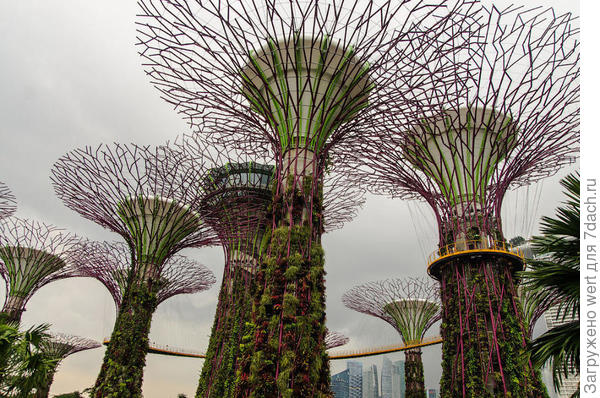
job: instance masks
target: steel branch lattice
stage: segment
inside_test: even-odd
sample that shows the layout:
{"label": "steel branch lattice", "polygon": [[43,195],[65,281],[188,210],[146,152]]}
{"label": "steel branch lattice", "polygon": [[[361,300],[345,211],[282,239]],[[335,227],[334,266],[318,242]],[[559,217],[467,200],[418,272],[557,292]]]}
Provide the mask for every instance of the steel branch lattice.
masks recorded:
{"label": "steel branch lattice", "polygon": [[0,273],[6,283],[6,299],[2,311],[12,320],[18,322],[28,301],[36,291],[50,282],[60,279],[75,276],[77,269],[72,260],[74,248],[80,239],[62,229],[35,221],[13,217],[0,221],[0,236],[2,236],[2,243],[0,247]]}
{"label": "steel branch lattice", "polygon": [[420,342],[429,328],[441,318],[438,287],[433,283],[423,278],[411,278],[407,279],[391,279],[367,283],[354,287],[343,295],[342,302],[350,309],[380,318],[388,323],[398,331],[405,344],[414,344]]}
{"label": "steel branch lattice", "polygon": [[72,151],[60,158],[54,165],[51,178],[56,192],[66,205],[83,216],[121,235],[133,249],[138,264],[153,263],[159,273],[163,262],[170,256],[183,248],[205,246],[218,243],[217,235],[203,219],[211,216],[211,210],[202,206],[203,192],[197,188],[203,171],[186,169],[181,157],[172,156],[163,148],[142,147],[135,145],[100,145],[96,148],[88,147]]}
{"label": "steel branch lattice", "polygon": [[43,344],[43,349],[44,353],[49,355],[50,357],[58,359],[61,361],[68,356],[81,351],[97,348],[101,346],[101,343],[91,339],[67,334],[61,333],[52,333],[50,339]]}
{"label": "steel branch lattice", "polygon": [[[553,10],[527,10],[511,7],[501,10],[482,7],[474,17],[482,23],[468,51],[458,54],[457,63],[466,56],[467,77],[460,77],[455,85],[457,89],[444,96],[432,95],[431,106],[424,108],[419,100],[406,105],[401,101],[392,108],[409,107],[411,114],[420,114],[418,121],[407,124],[401,119],[391,119],[367,132],[373,134],[361,147],[337,152],[349,166],[348,171],[358,182],[366,183],[372,191],[406,199],[422,198],[431,205],[438,220],[440,247],[471,236],[503,240],[500,211],[505,191],[525,185],[552,174],[562,166],[573,162],[578,153],[579,127],[579,58],[578,29],[571,14],[556,15]],[[415,98],[430,93],[407,94]]]}
{"label": "steel branch lattice", "polygon": [[[451,72],[460,73],[455,62],[450,62],[457,47],[447,47],[445,43],[469,42],[468,29],[456,27],[455,19],[458,15],[449,11],[444,2],[427,3],[412,1],[384,1],[359,3],[347,1],[332,2],[267,0],[262,3],[238,1],[192,1],[162,2],[146,0],[139,3],[142,9],[138,23],[139,43],[147,72],[165,100],[171,104],[194,126],[217,125],[210,133],[221,142],[246,146],[249,151],[273,148],[277,160],[291,147],[303,147],[319,154],[326,154],[328,148],[343,140],[364,140],[364,131],[375,120],[393,110],[388,105],[391,99],[413,101],[404,95],[407,89],[437,92],[429,80],[435,74],[437,83]],[[258,75],[268,76],[303,76],[299,83],[274,78],[271,86]],[[335,74],[334,68],[339,72],[335,79],[323,77],[326,72]],[[299,52],[294,55],[287,48],[295,48]],[[411,118],[402,110],[402,117]],[[306,107],[309,99],[314,106]],[[305,65],[298,57],[308,60]],[[319,64],[319,68],[306,67]]]}
{"label": "steel branch lattice", "polygon": [[[110,293],[118,310],[121,304],[128,282],[130,274],[134,268],[131,263],[131,253],[129,247],[123,242],[103,242],[87,241],[80,244],[75,253],[74,261],[78,264],[79,276],[91,277],[100,281]],[[157,300],[159,304],[171,297],[181,294],[191,294],[209,289],[216,280],[211,271],[204,266],[184,256],[174,255],[167,260],[158,278],[160,286],[157,293]]]}
{"label": "steel branch lattice", "polygon": [[350,340],[348,337],[339,332],[333,331],[327,331],[327,333],[325,337],[325,343],[327,350],[342,346],[348,343]]}
{"label": "steel branch lattice", "polygon": [[[457,48],[470,42],[469,30],[457,25],[456,20],[478,23],[468,17],[468,5],[459,14],[440,3],[431,4],[415,1],[383,1],[358,3],[349,1],[266,1],[262,4],[239,1],[198,1],[162,2],[146,0],[140,2],[139,39],[148,74],[165,99],[177,108],[201,134],[210,135],[210,140],[256,153],[271,150],[275,157],[276,184],[273,194],[272,238],[265,267],[277,263],[279,272],[258,271],[257,277],[264,292],[254,294],[256,332],[240,378],[239,395],[290,396],[329,395],[324,346],[324,285],[320,242],[324,223],[322,195],[331,148],[366,140],[365,131],[391,116],[390,101],[414,101],[404,95],[407,86],[435,93],[435,84],[426,84],[431,75],[441,78],[463,74],[462,65],[452,62]],[[282,275],[293,262],[289,274],[299,271],[306,280],[297,282]],[[413,119],[408,110],[402,109],[398,118]],[[309,317],[316,321],[304,323],[301,331],[299,325]],[[249,365],[260,360],[260,367]],[[303,356],[303,361],[288,359]]]}
{"label": "steel branch lattice", "polygon": [[0,181],[0,219],[8,217],[14,214],[16,210],[16,199],[7,185]]}

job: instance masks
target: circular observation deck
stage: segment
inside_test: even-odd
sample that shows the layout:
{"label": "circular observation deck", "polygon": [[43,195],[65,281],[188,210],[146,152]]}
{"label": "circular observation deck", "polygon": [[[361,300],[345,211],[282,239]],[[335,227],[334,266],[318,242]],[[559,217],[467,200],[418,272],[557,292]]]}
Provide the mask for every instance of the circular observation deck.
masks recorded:
{"label": "circular observation deck", "polygon": [[442,266],[452,261],[462,258],[468,259],[471,258],[496,258],[501,257],[507,259],[513,266],[513,271],[522,271],[525,260],[523,251],[517,247],[510,244],[504,241],[486,240],[474,240],[470,241],[459,241],[443,247],[437,250],[430,255],[427,262],[427,271],[430,276],[439,281]]}

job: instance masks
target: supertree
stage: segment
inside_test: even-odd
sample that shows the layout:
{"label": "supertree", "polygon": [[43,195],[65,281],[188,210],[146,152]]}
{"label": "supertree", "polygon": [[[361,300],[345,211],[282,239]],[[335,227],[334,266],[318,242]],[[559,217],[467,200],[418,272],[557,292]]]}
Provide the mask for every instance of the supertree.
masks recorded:
{"label": "supertree", "polygon": [[[78,267],[79,276],[92,277],[101,282],[107,288],[114,301],[118,312],[129,283],[129,277],[132,271],[131,252],[128,246],[123,242],[104,242],[86,241],[79,244],[73,257]],[[181,294],[192,294],[209,289],[216,281],[211,271],[204,266],[184,256],[175,254],[169,257],[157,278],[159,286],[156,293],[158,305],[169,298]]]}
{"label": "supertree", "polygon": [[[439,291],[435,284],[423,278],[408,278],[406,279],[391,279],[363,284],[355,287],[346,292],[342,298],[343,303],[350,309],[380,318],[394,327],[400,335],[405,345],[409,346],[421,343],[427,330],[441,318],[441,307],[439,301]],[[420,348],[410,348],[405,351],[406,360],[405,367],[406,398],[425,398],[424,372]]]}
{"label": "supertree", "polygon": [[[212,138],[251,149],[265,145],[274,152],[276,170],[273,197],[273,215],[268,247],[256,277],[259,288],[254,296],[252,341],[244,345],[243,362],[236,387],[238,396],[317,396],[329,394],[329,369],[325,350],[324,257],[320,242],[322,230],[322,186],[330,149],[353,139],[362,141],[362,132],[377,115],[390,111],[387,103],[391,98],[402,97],[398,76],[419,78],[431,65],[443,69],[448,35],[463,37],[461,30],[449,27],[450,17],[436,15],[445,5],[409,1],[355,2],[301,1],[266,1],[262,4],[230,0],[162,2],[147,0],[141,2],[139,31],[148,73],[167,101],[174,105],[195,125],[217,123],[220,132]],[[211,20],[203,24],[199,15]]]}
{"label": "supertree", "polygon": [[54,360],[54,367],[47,373],[45,382],[42,388],[38,389],[35,395],[36,398],[45,398],[49,397],[50,388],[53,382],[56,371],[61,362],[67,357],[78,352],[97,348],[102,345],[94,340],[77,336],[60,333],[53,333],[50,338],[43,343],[42,348],[44,355]]}
{"label": "supertree", "polygon": [[[204,177],[203,188],[207,193],[206,204],[212,208],[215,215],[209,222],[220,234],[225,256],[225,263],[221,289],[211,336],[196,395],[200,397],[231,397],[235,392],[235,382],[239,364],[240,344],[248,331],[247,324],[251,319],[252,305],[251,294],[257,288],[254,277],[265,248],[264,239],[269,235],[272,191],[275,172],[272,159],[261,157],[214,145],[208,148],[199,134],[184,135],[178,147],[189,159],[189,167],[197,168],[196,161],[207,164],[207,157],[214,165]],[[324,227],[326,231],[337,228],[354,216],[358,207],[364,202],[364,191],[352,188],[339,182],[341,176],[334,176],[323,189],[329,205],[324,211]],[[254,225],[246,229],[247,233],[235,233],[241,225]],[[230,206],[233,200],[236,207]]]}
{"label": "supertree", "polygon": [[53,281],[75,276],[78,270],[72,261],[73,250],[80,239],[62,229],[35,221],[13,217],[0,221],[0,273],[6,284],[6,298],[0,316],[0,321],[20,323],[21,317],[29,299],[42,287]]}
{"label": "supertree", "polygon": [[350,339],[346,336],[339,332],[331,331],[328,330],[326,334],[325,341],[325,343],[327,350],[342,346],[348,343]]}
{"label": "supertree", "polygon": [[8,217],[14,214],[16,210],[16,199],[6,184],[0,182],[0,219]]}
{"label": "supertree", "polygon": [[[94,388],[94,396],[140,396],[143,373],[148,346],[148,337],[152,316],[158,303],[157,293],[162,285],[160,275],[170,257],[183,248],[207,246],[218,243],[217,235],[203,219],[210,217],[210,209],[202,207],[201,203],[204,193],[197,187],[200,171],[185,169],[179,157],[166,156],[161,148],[115,144],[73,150],[59,159],[54,165],[51,176],[56,193],[68,207],[100,225],[121,235],[131,250],[132,269],[102,366]],[[173,178],[157,178],[163,175]]]}
{"label": "supertree", "polygon": [[[510,7],[503,10],[482,8],[478,14],[482,27],[468,54],[469,79],[460,81],[456,96],[434,98],[438,105],[420,111],[418,99],[411,103],[422,116],[417,123],[388,125],[371,131],[376,135],[361,148],[341,154],[350,167],[347,171],[376,192],[406,199],[422,198],[432,207],[438,224],[439,248],[429,260],[428,273],[440,282],[442,307],[443,367],[441,390],[443,397],[534,396],[544,395],[524,352],[527,328],[517,296],[515,272],[523,268],[523,258],[507,244],[502,231],[501,214],[502,201],[507,190],[528,184],[554,173],[562,166],[573,161],[578,151],[579,125],[579,45],[576,39],[578,31],[570,14],[557,16],[552,10],[527,10]],[[377,153],[376,157],[355,156],[362,151]],[[444,81],[439,81],[438,88],[443,90]],[[422,94],[414,92],[415,100]]]}

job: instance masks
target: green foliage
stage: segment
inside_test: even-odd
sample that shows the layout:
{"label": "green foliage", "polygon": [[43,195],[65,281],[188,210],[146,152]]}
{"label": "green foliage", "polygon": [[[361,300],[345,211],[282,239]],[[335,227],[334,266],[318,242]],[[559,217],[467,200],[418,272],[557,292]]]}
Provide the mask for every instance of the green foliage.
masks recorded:
{"label": "green foliage", "polygon": [[551,304],[558,305],[558,313],[561,320],[573,316],[576,320],[551,329],[530,343],[529,348],[532,361],[537,368],[549,362],[552,367],[555,386],[561,385],[571,366],[578,372],[580,356],[579,322],[580,300],[580,285],[579,281],[580,269],[579,261],[580,255],[580,206],[580,182],[578,173],[567,176],[560,183],[565,189],[566,200],[563,205],[557,208],[555,217],[542,217],[541,228],[542,235],[534,237],[532,241],[534,252],[544,258],[543,260],[532,260],[528,262],[529,270],[522,273],[524,280],[524,288],[529,290],[533,301],[540,305]]}
{"label": "green foliage", "polygon": [[77,391],[75,391],[75,392],[57,395],[54,395],[53,398],[83,398],[83,395]]}
{"label": "green foliage", "polygon": [[304,177],[301,184],[297,185],[291,177],[286,180],[282,196],[274,196],[273,210],[277,212],[274,216],[278,226],[271,234],[269,249],[256,276],[258,288],[253,296],[254,338],[244,346],[241,364],[237,376],[237,398],[249,392],[251,397],[330,397],[328,360],[324,341],[325,333],[324,254],[320,244],[320,235],[322,231],[321,204],[321,185],[315,186],[312,178]]}
{"label": "green foliage", "polygon": [[57,365],[58,359],[50,357],[43,350],[43,346],[51,338],[47,333],[49,325],[42,325],[20,332],[16,324],[0,322],[0,392],[2,396],[29,397],[35,391],[47,391],[49,383]]}
{"label": "green foliage", "polygon": [[99,375],[93,388],[91,396],[99,398],[116,398],[141,397],[141,389],[146,356],[149,344],[148,338],[153,314],[157,306],[157,292],[160,286],[151,279],[147,282],[139,281],[134,279],[125,293],[110,340]]}
{"label": "green foliage", "polygon": [[[241,353],[245,351],[247,345],[251,342],[253,334],[255,328],[251,318],[251,292],[254,284],[252,278],[248,284],[243,273],[247,271],[235,266],[231,271],[230,279],[224,276],[206,357],[201,373],[198,387],[196,393],[196,397],[228,398],[234,395],[238,377],[236,371]],[[263,295],[265,305],[267,305],[270,298],[268,294]],[[231,288],[227,286],[231,279]]]}
{"label": "green foliage", "polygon": [[[460,260],[447,264],[442,271],[442,297],[443,307],[441,333],[444,340],[442,351],[442,362],[441,397],[446,398],[460,396],[485,397],[527,397],[531,398],[548,397],[543,384],[538,380],[535,370],[529,365],[524,344],[525,332],[522,312],[516,296],[509,264],[504,263],[501,258],[473,259]],[[488,369],[494,370],[488,373]]]}
{"label": "green foliage", "polygon": [[509,240],[509,243],[513,246],[518,246],[522,245],[527,242],[526,241],[522,236],[516,236]]}

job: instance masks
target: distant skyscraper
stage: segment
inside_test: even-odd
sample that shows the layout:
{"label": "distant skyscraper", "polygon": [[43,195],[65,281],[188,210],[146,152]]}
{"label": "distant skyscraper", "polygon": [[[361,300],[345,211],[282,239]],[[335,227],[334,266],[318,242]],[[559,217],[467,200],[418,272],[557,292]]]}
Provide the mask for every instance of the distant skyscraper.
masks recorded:
{"label": "distant skyscraper", "polygon": [[361,362],[353,361],[347,361],[347,369],[349,373],[349,398],[362,398],[363,395],[362,384],[363,379],[362,364]]}
{"label": "distant skyscraper", "polygon": [[406,391],[405,380],[405,362],[400,360],[393,363],[392,368],[392,398],[405,398]]}
{"label": "distant skyscraper", "polygon": [[435,389],[429,389],[428,392],[428,398],[437,398],[437,390]]}
{"label": "distant skyscraper", "polygon": [[377,369],[376,365],[371,365],[367,370],[363,372],[363,391],[362,398],[379,398],[378,377]]}
{"label": "distant skyscraper", "polygon": [[387,357],[383,357],[383,364],[381,374],[381,398],[394,398],[393,394],[392,379],[392,370],[393,364]]}
{"label": "distant skyscraper", "polygon": [[331,377],[331,389],[335,398],[350,398],[349,391],[349,370],[347,369]]}

